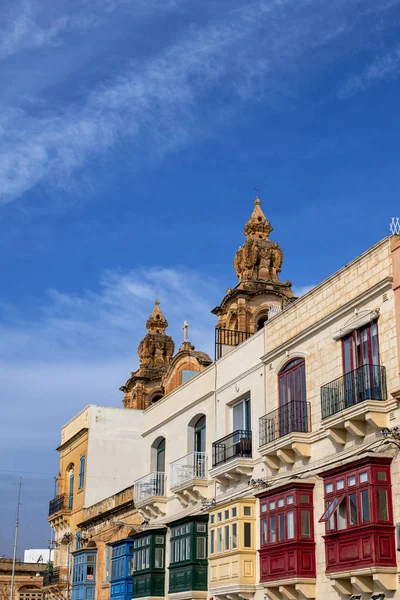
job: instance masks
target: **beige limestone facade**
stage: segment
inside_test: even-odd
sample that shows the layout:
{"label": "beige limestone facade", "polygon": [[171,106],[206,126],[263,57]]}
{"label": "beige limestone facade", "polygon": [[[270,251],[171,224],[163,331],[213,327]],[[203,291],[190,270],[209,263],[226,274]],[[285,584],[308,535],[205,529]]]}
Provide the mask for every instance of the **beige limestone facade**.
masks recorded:
{"label": "beige limestone facade", "polygon": [[[17,561],[15,567],[15,575],[13,593],[13,600],[44,600],[45,596],[43,592],[43,573],[47,566],[43,564],[38,564],[26,563]],[[0,558],[0,600],[10,600],[13,560],[6,558]]]}
{"label": "beige limestone facade", "polygon": [[[96,496],[92,490],[101,484],[98,460],[85,484],[85,499],[69,530],[79,531],[88,546],[98,550],[96,598],[114,597],[105,578],[105,548],[114,541],[132,538],[134,570],[129,575],[134,598],[209,599],[223,600],[390,599],[400,600],[400,564],[396,526],[400,524],[400,411],[400,236],[383,239],[300,298],[294,298],[290,282],[278,279],[284,255],[277,243],[268,239],[272,230],[257,197],[253,213],[244,229],[246,240],[236,255],[234,265],[239,282],[213,311],[217,316],[215,362],[185,340],[175,355],[173,340],[165,334],[167,323],[158,301],[147,323],[148,333],[139,347],[140,366],[123,387],[125,414],[133,415],[131,424],[141,422],[129,455],[121,450],[122,440],[116,440],[121,476],[130,471],[130,485],[120,487],[122,496],[133,492],[133,505],[117,504],[118,490],[107,494],[111,484],[106,482]],[[201,546],[197,560],[208,561],[208,590],[196,582],[189,549],[177,562],[174,536],[198,526],[204,535],[204,515],[209,516],[207,557]],[[74,434],[68,432],[69,448],[85,440],[82,423]],[[142,544],[147,544],[158,557],[158,566],[147,564]],[[113,509],[127,510],[119,532]],[[181,585],[171,576],[182,568]],[[89,425],[88,468],[91,454]],[[71,463],[63,456],[63,470]],[[151,593],[153,577],[158,592]],[[105,431],[113,431],[111,421]],[[140,555],[140,567],[134,561]]]}

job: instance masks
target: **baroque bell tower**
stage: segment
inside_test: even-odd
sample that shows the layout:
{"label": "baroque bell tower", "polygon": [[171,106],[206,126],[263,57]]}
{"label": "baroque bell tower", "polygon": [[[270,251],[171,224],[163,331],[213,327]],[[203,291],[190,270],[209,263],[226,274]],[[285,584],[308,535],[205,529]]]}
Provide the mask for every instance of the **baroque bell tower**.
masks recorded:
{"label": "baroque bell tower", "polygon": [[146,323],[147,333],[140,343],[138,349],[140,364],[139,369],[131,374],[125,385],[119,389],[124,393],[123,407],[144,410],[161,398],[164,394],[162,379],[168,369],[175,347],[173,339],[165,333],[168,323],[160,308],[160,302],[156,299],[154,309]]}
{"label": "baroque bell tower", "polygon": [[216,328],[217,358],[226,353],[230,346],[235,346],[263,327],[266,320],[279,312],[294,299],[290,281],[281,282],[279,276],[283,260],[283,253],[278,244],[270,240],[269,235],[274,230],[262,211],[260,199],[256,197],[254,203],[254,209],[244,228],[245,241],[241,247],[237,250],[234,261],[234,267],[239,281],[235,288],[228,290],[220,305],[213,309],[212,313],[218,316],[218,322]]}

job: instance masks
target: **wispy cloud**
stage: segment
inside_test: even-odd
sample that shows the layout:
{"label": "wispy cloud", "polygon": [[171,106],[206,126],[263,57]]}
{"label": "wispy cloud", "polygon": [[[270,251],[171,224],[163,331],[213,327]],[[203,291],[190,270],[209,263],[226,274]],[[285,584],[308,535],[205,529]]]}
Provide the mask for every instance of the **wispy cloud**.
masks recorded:
{"label": "wispy cloud", "polygon": [[375,59],[363,70],[361,74],[350,76],[343,84],[340,88],[338,95],[340,99],[348,98],[366,90],[377,83],[394,79],[400,76],[400,44],[383,55]]}
{"label": "wispy cloud", "polygon": [[[160,158],[167,152],[172,152],[204,136],[213,135],[228,117],[232,118],[249,99],[261,98],[281,107],[285,98],[295,102],[298,72],[308,68],[308,53],[315,62],[315,49],[330,43],[349,30],[358,2],[338,0],[333,7],[319,0],[308,0],[300,5],[292,0],[260,0],[246,3],[238,1],[228,10],[201,26],[190,25],[175,35],[175,39],[151,57],[126,64],[125,69],[98,85],[79,103],[63,104],[61,108],[33,113],[24,108],[12,113],[0,139],[0,202],[5,203],[17,198],[40,182],[50,182],[64,186],[74,173],[93,159],[116,149],[123,140],[128,140],[133,169],[147,155]],[[58,30],[70,26],[70,17],[62,17],[44,33],[30,34],[30,43],[56,43]],[[13,46],[20,42],[29,26],[29,11],[13,34],[9,34],[4,51],[10,52]],[[219,104],[210,111],[202,112],[202,102],[216,90],[219,94]],[[106,10],[116,10],[117,0],[97,0]],[[151,5],[154,16],[163,4],[155,0]],[[171,0],[166,6],[173,8],[177,3]],[[138,11],[143,3],[137,3]]]}
{"label": "wispy cloud", "polygon": [[51,20],[45,25],[39,25],[38,16],[40,12],[40,4],[31,0],[26,0],[15,3],[3,12],[0,22],[0,60],[7,58],[12,55],[21,52],[46,46],[56,46],[61,43],[60,35],[65,32],[73,30],[81,30],[93,27],[96,23],[96,15],[79,12],[72,14],[64,14]]}

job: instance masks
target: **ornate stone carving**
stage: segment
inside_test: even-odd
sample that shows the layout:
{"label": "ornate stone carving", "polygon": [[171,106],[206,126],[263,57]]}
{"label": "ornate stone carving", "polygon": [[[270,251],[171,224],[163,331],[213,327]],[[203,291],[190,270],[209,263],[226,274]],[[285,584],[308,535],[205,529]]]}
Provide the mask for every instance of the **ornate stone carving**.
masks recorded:
{"label": "ornate stone carving", "polygon": [[139,369],[132,373],[125,385],[119,389],[124,392],[123,404],[125,408],[134,408],[143,409],[148,407],[151,402],[151,398],[156,390],[158,391],[163,377],[167,370],[174,352],[175,345],[172,338],[165,333],[168,323],[161,310],[159,300],[156,300],[154,309],[146,323],[146,327],[148,332],[139,344],[138,353],[140,364]]}
{"label": "ornate stone carving", "polygon": [[290,281],[281,282],[279,278],[283,260],[283,253],[277,242],[269,241],[269,234],[274,230],[262,211],[260,201],[257,196],[254,203],[254,209],[244,228],[246,239],[242,246],[237,250],[234,261],[235,272],[239,280],[237,286],[233,289],[228,289],[226,294],[220,305],[215,308],[212,312],[218,316],[217,328],[242,331],[249,333],[253,333],[262,326],[263,322],[269,317],[269,307],[273,305],[275,312],[281,310],[294,299]]}
{"label": "ornate stone carving", "polygon": [[234,261],[234,265],[237,277],[239,278],[239,286],[247,282],[258,281],[276,283],[280,283],[278,276],[279,271],[280,273],[283,259],[283,254],[277,243],[269,240],[268,235],[273,229],[263,213],[260,206],[260,200],[256,198],[253,212],[244,229],[244,233],[247,239],[243,245],[237,251]]}

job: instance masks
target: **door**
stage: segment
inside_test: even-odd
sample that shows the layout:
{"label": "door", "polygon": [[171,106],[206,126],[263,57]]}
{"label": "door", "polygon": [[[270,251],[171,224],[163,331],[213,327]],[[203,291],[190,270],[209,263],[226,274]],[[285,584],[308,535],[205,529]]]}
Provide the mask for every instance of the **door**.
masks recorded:
{"label": "door", "polygon": [[156,469],[157,473],[156,474],[156,495],[164,495],[164,489],[165,467],[165,439],[162,439],[159,444],[157,448]]}
{"label": "door", "polygon": [[194,473],[194,477],[199,478],[205,478],[205,462],[206,440],[206,417],[202,416],[197,422],[195,426],[194,435],[194,461],[193,465]]}

